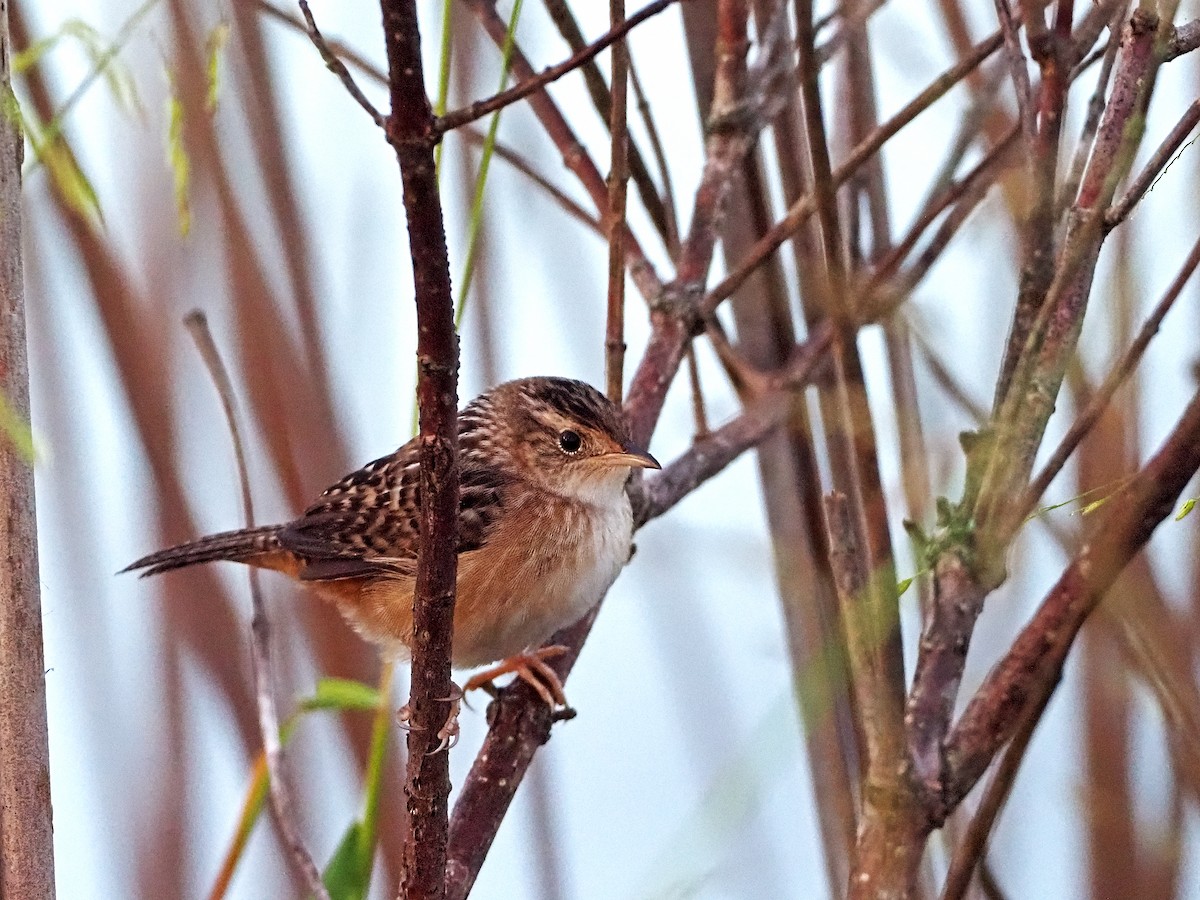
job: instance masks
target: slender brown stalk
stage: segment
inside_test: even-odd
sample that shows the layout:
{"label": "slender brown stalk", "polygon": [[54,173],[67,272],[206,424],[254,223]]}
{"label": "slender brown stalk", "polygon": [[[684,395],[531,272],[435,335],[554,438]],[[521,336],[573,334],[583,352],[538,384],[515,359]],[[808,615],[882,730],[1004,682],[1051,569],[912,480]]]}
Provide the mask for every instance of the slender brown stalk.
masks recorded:
{"label": "slender brown stalk", "polygon": [[366,97],[358,86],[353,77],[345,65],[325,40],[315,21],[307,0],[299,0],[299,4],[305,23],[306,32],[329,70],[340,80],[350,95],[367,113],[378,127],[385,127],[384,117]]}
{"label": "slender brown stalk", "polygon": [[408,900],[445,897],[449,782],[448,752],[441,752],[444,729],[452,714],[451,646],[457,564],[458,495],[457,422],[457,384],[458,348],[446,242],[433,153],[438,139],[435,118],[425,89],[416,0],[381,0],[389,69],[391,104],[387,133],[400,165],[414,279],[418,329],[417,353],[421,482],[420,538],[413,612],[412,679],[409,712],[407,797],[410,827],[405,842],[401,893]]}
{"label": "slender brown stalk", "polygon": [[[609,127],[611,138],[611,161],[608,182],[608,218],[609,248],[605,353],[606,359],[606,391],[610,400],[619,404],[622,398],[625,346],[624,335],[625,297],[625,264],[624,241],[626,226],[626,205],[629,174],[629,154],[627,112],[629,56],[628,46],[624,39],[617,39],[612,52],[611,115]],[[610,20],[614,32],[626,23],[624,0],[610,0]]]}
{"label": "slender brown stalk", "polygon": [[[606,183],[594,161],[580,142],[561,111],[545,90],[535,90],[528,95],[530,107],[551,140],[562,154],[564,163],[577,177],[603,220],[608,214],[608,196]],[[635,236],[627,229],[623,242],[627,257],[626,262],[632,280],[648,303],[656,302],[662,293],[663,286]],[[497,14],[494,0],[465,0],[497,46],[503,46],[507,38],[507,22]],[[512,46],[511,73],[519,86],[538,77],[518,45]]]}
{"label": "slender brown stalk", "polygon": [[1100,387],[1091,395],[1085,408],[1076,418],[1043,468],[1031,482],[1023,504],[1026,514],[1031,511],[1082,440],[1100,418],[1117,392],[1135,370],[1151,341],[1157,334],[1165,317],[1200,264],[1200,239],[1194,245],[1185,262],[1129,347],[1115,366],[1109,371]]}
{"label": "slender brown stalk", "polygon": [[[32,460],[24,458],[10,438],[0,438],[0,546],[5,547],[6,563],[0,570],[0,896],[52,900],[55,890],[45,682]],[[0,118],[0,323],[0,393],[10,418],[22,424],[29,423],[29,386],[23,286],[21,169],[24,137],[13,113],[9,63],[13,54],[6,7],[0,5],[0,86],[4,111]]]}
{"label": "slender brown stalk", "polygon": [[1132,182],[1126,192],[1105,216],[1105,226],[1110,229],[1115,227],[1125,220],[1134,207],[1152,187],[1171,162],[1174,154],[1200,122],[1200,99],[1193,102],[1147,162],[1144,168]]}
{"label": "slender brown stalk", "polygon": [[[264,757],[268,777],[269,799],[273,815],[296,873],[309,892],[322,900],[329,898],[319,870],[305,845],[295,818],[283,768],[284,760],[280,737],[280,727],[274,696],[270,638],[271,628],[256,569],[247,568],[252,605],[251,644],[255,687]],[[232,441],[242,498],[245,527],[254,528],[255,520],[248,471],[231,381],[209,329],[206,317],[198,310],[185,317],[184,323],[192,337],[218,394]]]}
{"label": "slender brown stalk", "polygon": [[[650,219],[668,247],[672,246],[677,229],[663,199],[658,193],[644,159],[632,136],[627,133],[627,150],[630,175]],[[544,0],[544,4],[554,23],[574,54],[583,52],[588,46],[577,21],[566,0]],[[610,129],[613,117],[610,90],[594,57],[580,68],[594,107]],[[642,105],[642,115],[652,143],[658,139],[647,106]],[[644,105],[630,59],[629,66],[632,86]],[[614,72],[616,65],[616,49],[612,55]],[[627,45],[627,41],[623,39],[613,46]],[[660,174],[665,173],[665,166],[660,163]]]}
{"label": "slender brown stalk", "polygon": [[484,100],[477,101],[461,109],[448,112],[437,120],[435,129],[442,133],[477,120],[542,90],[549,84],[580,67],[608,47],[620,42],[633,28],[664,10],[679,0],[656,0],[629,18],[613,24],[609,31],[582,50],[560,64],[549,67],[539,74],[528,78],[522,77],[516,86]]}

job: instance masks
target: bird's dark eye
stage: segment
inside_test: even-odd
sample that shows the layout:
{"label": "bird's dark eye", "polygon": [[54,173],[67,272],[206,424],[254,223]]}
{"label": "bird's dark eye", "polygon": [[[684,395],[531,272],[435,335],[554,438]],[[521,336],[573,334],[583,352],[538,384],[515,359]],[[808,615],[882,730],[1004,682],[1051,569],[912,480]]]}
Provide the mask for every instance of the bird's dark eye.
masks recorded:
{"label": "bird's dark eye", "polygon": [[563,430],[558,437],[558,442],[561,449],[568,454],[573,454],[579,451],[582,445],[582,439],[578,433],[572,430]]}

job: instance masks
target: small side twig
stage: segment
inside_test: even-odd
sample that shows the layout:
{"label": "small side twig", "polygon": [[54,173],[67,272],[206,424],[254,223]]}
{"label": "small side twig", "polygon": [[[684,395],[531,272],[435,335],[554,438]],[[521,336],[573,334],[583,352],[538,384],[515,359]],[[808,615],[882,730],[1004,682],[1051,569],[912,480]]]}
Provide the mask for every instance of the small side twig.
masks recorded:
{"label": "small side twig", "polygon": [[379,128],[385,127],[384,117],[363,93],[343,62],[325,40],[316,23],[307,0],[299,0],[299,6],[304,17],[306,25],[306,32],[328,69],[339,78],[350,95],[367,113]]}
{"label": "small side twig", "polygon": [[[280,727],[272,686],[272,670],[270,646],[270,625],[265,602],[260,589],[256,569],[250,568],[248,572],[252,606],[251,647],[258,717],[268,776],[269,800],[273,814],[293,866],[309,892],[322,900],[329,898],[319,871],[304,843],[293,815],[291,802],[283,771],[283,753],[280,738]],[[196,309],[185,317],[184,324],[193,340],[219,396],[232,441],[240,486],[246,528],[254,527],[255,520],[244,447],[237,418],[232,385],[203,313]]]}
{"label": "small side twig", "polygon": [[1197,240],[1180,270],[1121,359],[1110,371],[1102,384],[1091,397],[1086,408],[1080,413],[1062,439],[1051,457],[1032,481],[1025,495],[1024,510],[1026,514],[1031,511],[1084,437],[1104,413],[1116,392],[1135,370],[1151,341],[1158,332],[1165,317],[1200,264],[1200,240]]}
{"label": "small side twig", "polygon": [[656,15],[680,0],[656,0],[639,12],[615,25],[606,33],[583,50],[561,63],[546,69],[538,75],[522,80],[514,87],[485,99],[445,114],[437,120],[436,130],[443,133],[455,129],[519,101],[538,91],[588,62],[609,46],[619,41],[640,23]]}
{"label": "small side twig", "polygon": [[1121,198],[1104,216],[1104,226],[1109,229],[1114,228],[1126,219],[1134,207],[1153,186],[1171,163],[1173,155],[1200,122],[1200,99],[1192,103],[1157,149]]}

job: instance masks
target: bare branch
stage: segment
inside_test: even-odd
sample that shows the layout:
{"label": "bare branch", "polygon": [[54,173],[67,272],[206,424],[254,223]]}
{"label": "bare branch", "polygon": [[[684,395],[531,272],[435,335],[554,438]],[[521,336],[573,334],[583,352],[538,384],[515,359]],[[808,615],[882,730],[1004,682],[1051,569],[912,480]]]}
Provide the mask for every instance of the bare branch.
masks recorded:
{"label": "bare branch", "polygon": [[1091,397],[1086,408],[1078,415],[1052,455],[1027,490],[1023,506],[1026,514],[1033,510],[1039,500],[1081,441],[1101,417],[1117,391],[1135,370],[1151,341],[1157,334],[1165,317],[1172,307],[1190,278],[1200,264],[1200,240],[1198,240],[1178,273],[1119,362],[1110,370],[1101,386]]}
{"label": "bare branch", "polygon": [[367,113],[378,127],[385,127],[384,117],[366,97],[358,86],[353,77],[339,57],[326,42],[315,21],[307,0],[299,0],[299,5],[305,21],[307,34],[319,53],[326,66],[343,84],[348,93]]}
{"label": "bare branch", "polygon": [[651,4],[613,27],[598,39],[560,64],[547,68],[541,73],[528,79],[522,78],[519,84],[494,96],[447,113],[436,121],[436,131],[445,132],[477,120],[491,113],[517,102],[543,89],[549,84],[578,68],[621,39],[638,25],[661,12],[679,0],[655,0]]}
{"label": "bare branch", "polygon": [[1147,162],[1144,168],[1133,181],[1122,198],[1106,213],[1104,223],[1107,228],[1114,228],[1126,219],[1134,207],[1153,186],[1172,161],[1172,156],[1200,122],[1200,99],[1193,102]]}
{"label": "bare branch", "polygon": [[441,752],[440,734],[452,715],[451,646],[457,567],[459,476],[457,452],[457,384],[458,350],[445,232],[435,170],[436,123],[425,88],[416,0],[381,0],[389,69],[391,108],[387,132],[400,166],[414,278],[418,341],[417,345],[421,483],[420,537],[413,611],[412,680],[409,711],[407,799],[410,823],[404,846],[402,894],[408,900],[445,897],[449,781],[448,752]]}
{"label": "bare branch", "polygon": [[[23,457],[8,437],[0,437],[0,542],[5,549],[6,563],[0,570],[0,896],[52,900],[55,890],[45,682],[32,461]],[[23,286],[21,170],[24,143],[18,119],[10,113],[12,99],[9,66],[13,54],[6,5],[0,8],[0,87],[4,110],[0,118],[0,323],[0,395],[12,416],[22,423],[29,422],[29,390]]]}
{"label": "bare branch", "polygon": [[[284,772],[284,760],[273,688],[273,670],[270,646],[270,622],[259,584],[258,570],[251,567],[247,569],[252,606],[251,646],[259,724],[268,779],[268,794],[273,815],[292,863],[307,890],[321,900],[330,900],[320,872],[303,841],[294,814]],[[255,520],[248,471],[231,381],[202,312],[195,310],[183,319],[218,394],[232,442],[242,498],[245,527],[254,528]]]}
{"label": "bare branch", "polygon": [[1109,510],[1020,635],[971,700],[947,740],[946,753],[948,780],[945,786],[947,809],[957,804],[974,785],[997,751],[1014,735],[1023,709],[1052,693],[1060,678],[1063,665],[1079,629],[1124,567],[1148,540],[1157,526],[1171,512],[1184,487],[1200,466],[1200,393],[1196,394],[1165,443],[1150,461],[1120,489],[1104,507]]}

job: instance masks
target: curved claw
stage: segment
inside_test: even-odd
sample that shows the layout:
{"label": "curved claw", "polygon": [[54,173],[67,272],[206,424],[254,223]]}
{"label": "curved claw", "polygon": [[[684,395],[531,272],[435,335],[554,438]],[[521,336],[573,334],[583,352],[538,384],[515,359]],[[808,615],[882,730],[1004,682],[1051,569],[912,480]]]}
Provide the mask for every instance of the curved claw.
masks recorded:
{"label": "curved claw", "polygon": [[553,644],[530,653],[523,653],[504,660],[499,664],[472,677],[464,686],[465,690],[483,689],[494,695],[495,688],[491,681],[504,674],[514,674],[532,687],[551,710],[568,707],[561,680],[556,672],[544,661],[566,653],[567,647]]}

